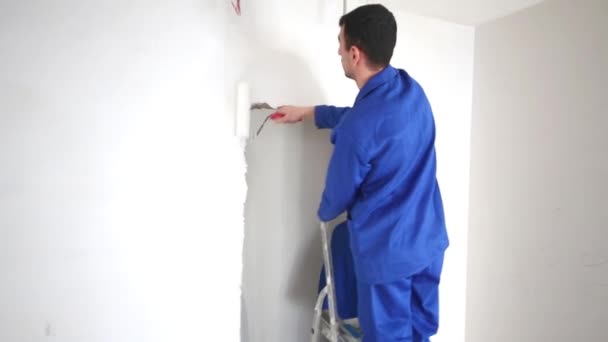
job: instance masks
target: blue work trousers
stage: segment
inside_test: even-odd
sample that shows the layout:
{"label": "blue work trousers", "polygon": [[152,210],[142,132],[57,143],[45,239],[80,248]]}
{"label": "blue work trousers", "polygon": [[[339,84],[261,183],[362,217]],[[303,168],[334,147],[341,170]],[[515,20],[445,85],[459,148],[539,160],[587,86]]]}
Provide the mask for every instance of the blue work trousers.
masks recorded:
{"label": "blue work trousers", "polygon": [[[342,319],[358,317],[364,335],[363,342],[395,342],[399,341],[428,342],[430,337],[437,333],[439,321],[439,297],[438,290],[443,263],[443,254],[431,262],[428,266],[413,274],[393,282],[368,284],[357,280],[353,265],[352,255],[350,251],[348,228],[346,224],[339,224],[333,232],[331,244],[334,269],[334,283],[336,287],[336,297],[338,313]],[[322,270],[319,289],[323,288],[325,284],[324,270]]]}

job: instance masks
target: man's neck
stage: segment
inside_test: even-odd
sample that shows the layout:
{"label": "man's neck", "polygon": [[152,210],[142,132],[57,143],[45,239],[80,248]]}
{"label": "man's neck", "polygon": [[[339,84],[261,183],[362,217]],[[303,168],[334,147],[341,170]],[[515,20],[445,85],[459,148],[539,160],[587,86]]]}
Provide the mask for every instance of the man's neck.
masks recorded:
{"label": "man's neck", "polygon": [[361,75],[356,78],[355,81],[359,89],[362,89],[369,80],[386,68],[384,67],[380,68],[372,69],[366,69],[362,70]]}

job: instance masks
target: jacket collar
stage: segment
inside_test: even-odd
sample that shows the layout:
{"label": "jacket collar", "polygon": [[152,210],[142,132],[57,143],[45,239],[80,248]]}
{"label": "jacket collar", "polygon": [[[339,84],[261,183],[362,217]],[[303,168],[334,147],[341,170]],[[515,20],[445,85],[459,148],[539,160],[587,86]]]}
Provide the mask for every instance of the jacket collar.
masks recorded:
{"label": "jacket collar", "polygon": [[367,83],[363,86],[356,98],[355,103],[361,100],[365,97],[371,92],[379,86],[391,80],[399,72],[395,68],[389,65],[381,71],[369,79]]}

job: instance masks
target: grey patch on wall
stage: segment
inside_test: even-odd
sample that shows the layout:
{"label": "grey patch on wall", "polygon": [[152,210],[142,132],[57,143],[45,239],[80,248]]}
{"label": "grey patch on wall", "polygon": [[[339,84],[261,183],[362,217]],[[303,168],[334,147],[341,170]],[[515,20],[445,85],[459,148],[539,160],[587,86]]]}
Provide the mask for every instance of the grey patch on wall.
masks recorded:
{"label": "grey patch on wall", "polygon": [[[284,322],[303,332],[295,335],[307,336],[305,332],[309,327],[321,263],[321,248],[316,209],[320,199],[330,148],[327,133],[316,129],[311,122],[289,125],[281,125],[270,122],[265,129],[246,149],[248,194],[245,206],[245,228],[243,294],[243,310],[250,313],[258,313],[251,317],[243,315],[243,324],[251,324],[255,329],[267,326],[271,322],[259,323],[259,314],[273,315],[273,311],[261,306],[282,305],[275,310],[279,318],[278,329]],[[255,125],[269,113],[253,113],[252,121]],[[252,338],[247,341],[258,341]]]}
{"label": "grey patch on wall", "polygon": [[[245,238],[243,256],[243,286],[241,339],[248,342],[289,340],[294,341],[308,341],[321,264],[321,251],[319,225],[316,213],[324,184],[327,165],[332,149],[329,139],[329,131],[317,129],[311,121],[294,124],[278,124],[268,121],[262,133],[247,145],[246,150],[248,192],[245,207]],[[290,74],[289,83],[293,92],[306,91],[311,99],[320,99],[319,87],[311,84],[310,70],[304,64],[294,57],[289,59],[281,58],[280,66],[265,74],[266,80],[273,75],[282,80],[284,75]],[[252,110],[251,126],[257,128],[273,110]],[[255,89],[255,77],[250,84]],[[282,88],[290,86],[283,83]]]}
{"label": "grey patch on wall", "polygon": [[248,342],[250,341],[248,328],[247,330],[246,327],[250,326],[249,325],[247,318],[247,305],[244,296],[241,296],[241,321],[240,334],[240,338],[241,342]]}

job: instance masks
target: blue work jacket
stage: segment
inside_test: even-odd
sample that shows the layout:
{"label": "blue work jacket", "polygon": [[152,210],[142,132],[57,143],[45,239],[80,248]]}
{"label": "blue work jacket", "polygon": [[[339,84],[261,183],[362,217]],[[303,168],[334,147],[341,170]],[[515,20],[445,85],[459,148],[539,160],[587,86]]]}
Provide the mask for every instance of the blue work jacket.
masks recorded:
{"label": "blue work jacket", "polygon": [[389,65],[369,80],[360,91],[352,107],[315,106],[315,122],[318,128],[332,128],[331,139],[334,149],[330,160],[318,215],[322,221],[330,221],[347,210],[351,249],[358,281],[369,283],[385,283],[414,274],[428,265],[449,246],[441,195],[436,176],[435,125],[431,106],[421,86],[406,72]]}

